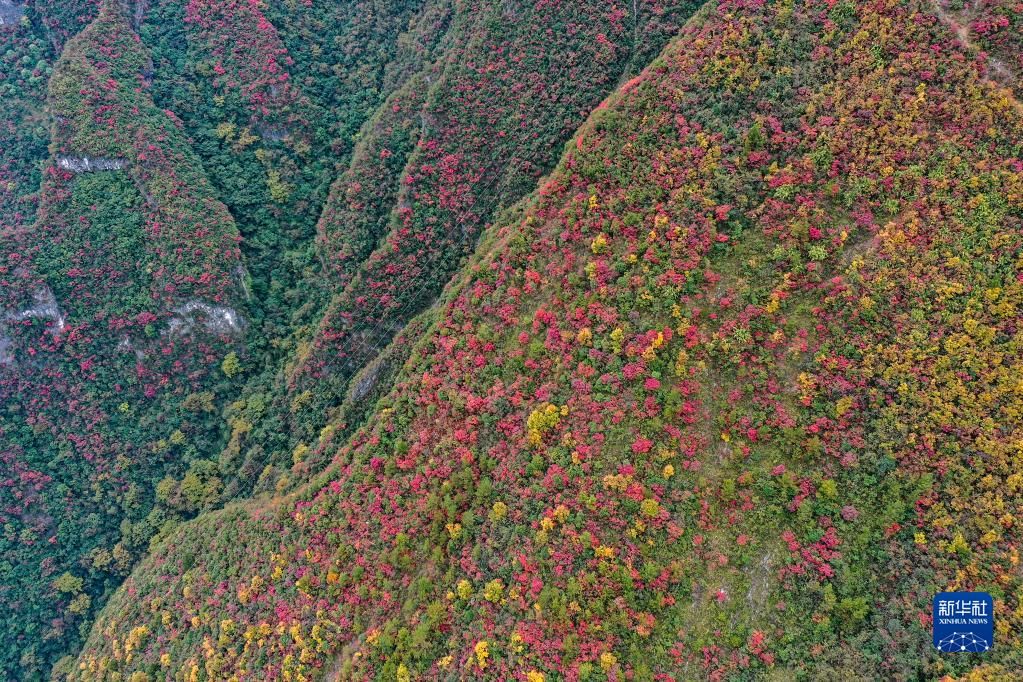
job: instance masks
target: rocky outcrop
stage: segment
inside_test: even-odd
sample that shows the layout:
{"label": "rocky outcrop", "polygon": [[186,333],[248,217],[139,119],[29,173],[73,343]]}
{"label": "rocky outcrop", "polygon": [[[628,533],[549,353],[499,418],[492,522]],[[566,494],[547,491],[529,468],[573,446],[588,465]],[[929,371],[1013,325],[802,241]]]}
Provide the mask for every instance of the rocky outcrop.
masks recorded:
{"label": "rocky outcrop", "polygon": [[60,308],[53,292],[48,286],[42,286],[33,293],[33,305],[20,311],[7,313],[0,317],[0,365],[11,365],[15,363],[15,358],[13,352],[14,341],[10,334],[10,324],[24,321],[30,319],[48,319],[55,323],[49,331],[55,336],[59,335],[66,327],[66,316]]}
{"label": "rocky outcrop", "polygon": [[290,128],[283,126],[262,125],[257,127],[257,131],[262,139],[269,142],[280,142],[286,139],[291,133]]}
{"label": "rocky outcrop", "polygon": [[[13,0],[0,0],[0,26],[16,24],[20,19],[24,12],[24,8],[21,4],[13,2]],[[0,346],[0,354],[2,354],[2,346]]]}
{"label": "rocky outcrop", "polygon": [[68,156],[57,156],[56,159],[58,167],[76,173],[123,170],[127,165],[126,159],[108,158],[92,158],[85,156],[78,157]]}
{"label": "rocky outcrop", "polygon": [[189,335],[197,329],[201,329],[211,333],[233,335],[240,334],[246,325],[244,318],[235,309],[224,306],[218,306],[198,300],[193,299],[178,307],[173,310],[175,315],[170,320],[165,333],[171,337],[177,337]]}
{"label": "rocky outcrop", "polygon": [[47,286],[42,286],[33,293],[33,306],[15,313],[8,313],[3,320],[10,322],[16,322],[28,319],[49,319],[55,323],[54,334],[62,332],[66,325],[66,317],[58,305],[53,291]]}
{"label": "rocky outcrop", "polygon": [[[248,323],[234,308],[214,305],[197,299],[193,299],[173,309],[173,315],[169,320],[163,335],[173,338],[189,336],[198,331],[219,335],[240,336]],[[33,295],[33,303],[30,307],[14,312],[9,312],[0,317],[0,365],[13,365],[15,361],[12,324],[30,319],[47,319],[55,323],[49,332],[56,337],[63,332],[67,324],[66,315],[61,309],[52,290],[46,285],[36,290]],[[137,346],[129,336],[124,335],[115,349],[122,353],[132,353],[141,360],[146,352]]]}
{"label": "rocky outcrop", "polygon": [[0,366],[9,365],[14,364],[14,357],[11,348],[13,344],[13,340],[7,335],[6,330],[1,324],[0,327]]}

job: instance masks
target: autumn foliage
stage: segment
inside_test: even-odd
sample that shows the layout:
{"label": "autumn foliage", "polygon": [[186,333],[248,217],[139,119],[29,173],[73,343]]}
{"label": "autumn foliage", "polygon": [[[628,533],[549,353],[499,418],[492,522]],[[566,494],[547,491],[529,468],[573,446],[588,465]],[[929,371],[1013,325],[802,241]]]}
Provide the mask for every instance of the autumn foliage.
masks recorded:
{"label": "autumn foliage", "polygon": [[[426,164],[405,179],[415,196],[389,225],[392,254],[418,254],[415,269],[369,255],[388,279],[354,275],[388,311],[407,305],[387,287],[424,273],[423,251],[453,241],[450,230],[478,224],[482,241],[460,269],[445,251],[437,267],[454,274],[439,303],[417,318],[425,327],[392,384],[362,427],[334,421],[294,457],[322,456],[332,463],[293,494],[234,505],[183,525],[160,541],[101,613],[78,660],[61,671],[69,678],[340,679],[757,679],[773,674],[809,679],[905,679],[1009,675],[1020,666],[1019,449],[1023,403],[1019,374],[1023,189],[1020,105],[930,4],[897,2],[793,4],[722,0],[703,9],[641,75],[624,83],[576,132],[556,167],[529,196],[488,223],[472,193],[487,176],[470,151],[433,157],[417,143]],[[945,589],[980,589],[995,595],[998,645],[985,659],[940,657],[930,646],[929,600]],[[370,126],[384,138],[412,134],[399,97]],[[345,177],[333,200],[387,205]],[[344,326],[310,346],[349,353]],[[322,230],[321,246],[357,251]]]}

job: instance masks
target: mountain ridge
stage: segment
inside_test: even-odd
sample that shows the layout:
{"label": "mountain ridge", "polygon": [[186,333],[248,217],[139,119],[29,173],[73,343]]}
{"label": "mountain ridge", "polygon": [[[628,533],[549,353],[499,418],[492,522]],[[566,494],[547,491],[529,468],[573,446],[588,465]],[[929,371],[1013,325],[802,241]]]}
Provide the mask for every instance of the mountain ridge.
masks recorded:
{"label": "mountain ridge", "polygon": [[[715,0],[709,3],[414,0],[408,3],[118,1],[28,4],[0,58],[0,243],[0,602],[6,605],[0,669],[16,680],[513,679],[523,680],[1010,679],[1023,665],[1019,517],[1023,513],[1020,307],[1023,303],[1023,120],[1016,86],[1019,6],[1013,2]],[[930,646],[930,599],[944,590],[985,590],[995,599],[996,647],[985,655],[941,656]]]}
{"label": "mountain ridge", "polygon": [[[501,217],[411,355],[377,414],[309,487],[249,517],[239,506],[225,512],[232,555],[223,565],[174,566],[196,541],[186,534],[165,541],[125,586],[132,605],[148,593],[153,616],[135,630],[129,657],[116,645],[126,633],[111,610],[96,626],[82,661],[86,672],[141,670],[164,654],[185,673],[279,678],[329,674],[342,678],[646,678],[677,673],[711,678],[778,673],[821,679],[853,674],[892,678],[967,673],[974,663],[939,659],[929,651],[923,615],[935,587],[983,585],[999,594],[1000,636],[1015,638],[1014,522],[997,511],[1018,506],[1009,430],[1019,428],[1011,357],[1020,340],[1015,318],[1021,283],[1011,273],[1019,254],[1019,125],[1011,99],[985,81],[922,4],[807,5],[719,2],[584,125],[538,193]],[[966,378],[947,373],[950,362],[995,369],[971,378],[1005,425],[999,429],[963,400]],[[973,673],[983,679],[1009,674],[1019,651],[1011,640]],[[956,455],[963,446],[988,453],[970,472]],[[969,292],[971,266],[986,271],[986,290]],[[967,211],[958,192],[986,186],[996,191],[974,195]],[[880,35],[881,55],[861,49],[870,34]],[[792,35],[816,35],[822,43],[792,44]],[[922,586],[891,581],[908,570]],[[952,166],[927,155],[946,147]],[[928,392],[925,382],[941,382],[947,393]],[[823,77],[815,91],[794,84]]]}

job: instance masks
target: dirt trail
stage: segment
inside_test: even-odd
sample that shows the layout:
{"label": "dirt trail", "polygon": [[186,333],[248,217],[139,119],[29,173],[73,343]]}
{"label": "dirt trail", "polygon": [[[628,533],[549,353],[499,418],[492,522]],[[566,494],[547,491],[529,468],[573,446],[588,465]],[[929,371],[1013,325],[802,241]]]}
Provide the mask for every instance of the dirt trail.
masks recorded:
{"label": "dirt trail", "polygon": [[975,52],[985,52],[987,56],[987,64],[989,68],[989,80],[1002,89],[1009,90],[1008,96],[1011,103],[1018,112],[1023,116],[1023,105],[1015,95],[1014,86],[1019,80],[1016,74],[1001,60],[988,53],[972,39],[969,27],[970,21],[980,6],[980,0],[974,0],[972,4],[957,16],[951,15],[942,5],[940,0],[932,0],[931,5],[936,15],[957,37],[960,42],[968,49]]}

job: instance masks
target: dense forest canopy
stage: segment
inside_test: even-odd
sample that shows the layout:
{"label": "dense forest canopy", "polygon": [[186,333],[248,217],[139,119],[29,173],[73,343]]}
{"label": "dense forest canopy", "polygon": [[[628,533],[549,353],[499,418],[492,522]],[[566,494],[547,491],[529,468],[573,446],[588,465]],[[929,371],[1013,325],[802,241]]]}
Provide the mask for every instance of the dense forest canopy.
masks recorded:
{"label": "dense forest canopy", "polygon": [[[712,0],[706,3],[659,0],[0,0],[0,679],[81,681],[397,679],[590,680],[1012,680],[1023,667],[1023,576],[1019,567],[1023,450],[1023,6],[1014,0]],[[942,655],[931,644],[931,599],[941,591],[985,591],[995,599],[995,647],[981,654]]]}

